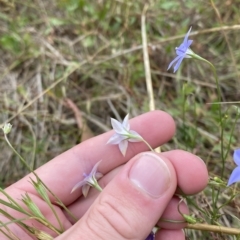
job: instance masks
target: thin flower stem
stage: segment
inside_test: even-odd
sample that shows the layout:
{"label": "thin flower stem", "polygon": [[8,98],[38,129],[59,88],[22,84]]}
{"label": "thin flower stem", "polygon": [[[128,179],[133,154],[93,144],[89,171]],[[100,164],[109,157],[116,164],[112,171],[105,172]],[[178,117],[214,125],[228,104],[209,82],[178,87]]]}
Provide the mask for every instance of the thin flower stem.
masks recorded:
{"label": "thin flower stem", "polygon": [[[29,233],[34,234],[34,232],[30,230],[33,229],[35,229],[27,225],[20,219],[19,218],[17,222],[16,219],[12,216],[6,212],[4,210],[0,209],[0,213],[4,216],[10,220],[12,221],[10,222],[16,222],[22,227],[29,232]],[[55,232],[59,235],[60,235],[60,233],[54,226],[49,223],[50,225],[41,219],[36,217],[29,217],[29,219],[35,219],[39,222],[46,226]]]}
{"label": "thin flower stem", "polygon": [[[13,240],[22,240],[16,236],[7,226],[3,227],[5,228],[8,233],[8,234],[4,231],[3,231],[1,227],[0,232],[2,232],[2,234],[3,234],[8,238],[6,239]],[[0,225],[2,223],[0,220]]]}
{"label": "thin flower stem", "polygon": [[142,140],[149,148],[152,152],[156,152],[154,150],[147,141],[142,138]]}
{"label": "thin flower stem", "polygon": [[7,143],[11,149],[19,158],[25,167],[31,172],[33,172],[33,171],[28,165],[23,157],[16,151],[14,147],[13,147],[8,139],[7,135],[5,133],[4,136]]}
{"label": "thin flower stem", "polygon": [[[223,136],[224,132],[223,120],[221,106],[219,105],[218,111],[219,109],[220,127],[220,131],[221,149],[221,156],[222,164],[221,173],[221,177],[222,179],[224,175],[225,165],[224,146]],[[216,71],[216,69],[212,63],[196,54],[193,53],[191,56],[195,59],[197,59],[206,63],[211,67],[212,72],[213,72],[217,87],[218,102],[221,102],[221,91],[219,83],[219,80]],[[212,195],[213,201],[213,220],[216,216],[218,211],[217,202],[220,192],[220,190],[217,190],[215,196],[214,191],[212,191],[213,197]]]}
{"label": "thin flower stem", "polygon": [[[31,216],[31,214],[24,209],[12,198],[11,197],[11,196],[7,194],[4,190],[0,188],[0,192],[8,199],[9,203],[1,199],[0,198],[0,203],[3,205],[7,206],[13,209],[26,215]],[[0,209],[0,213],[2,210],[3,209]]]}
{"label": "thin flower stem", "polygon": [[[193,223],[187,223],[186,229],[191,229],[205,231],[217,232],[220,233],[232,235],[240,235],[240,229],[227,227],[215,225],[212,225],[204,223],[197,223],[191,224]],[[169,222],[178,224],[179,223],[186,223],[186,221],[184,219],[183,221],[164,219],[159,220],[162,222]]]}
{"label": "thin flower stem", "polygon": [[0,228],[4,227],[13,223],[22,223],[22,222],[30,219],[34,219],[41,223],[45,226],[50,228],[52,230],[59,235],[60,235],[60,232],[58,231],[53,227],[41,219],[37,217],[26,217],[28,218],[12,219],[11,221],[3,223],[0,222]]}
{"label": "thin flower stem", "polygon": [[46,219],[42,219],[37,217],[32,217],[29,219],[34,219],[41,223],[45,226],[53,231],[57,234],[59,235],[63,232],[60,231],[56,228],[48,221]]}
{"label": "thin flower stem", "polygon": [[186,220],[171,220],[162,218],[161,217],[160,222],[164,222],[177,223],[186,223]]}
{"label": "thin flower stem", "polygon": [[[21,206],[17,204],[18,208],[15,207],[8,204],[6,204],[3,202],[1,202],[2,204],[11,208],[19,212],[21,212],[28,216],[29,217],[25,219],[34,219],[50,229],[51,229],[57,233],[59,236],[61,232],[52,225],[46,218],[42,218],[34,216],[32,216],[29,212],[20,210],[23,208]],[[0,214],[4,216],[11,220],[11,223],[18,222],[18,223],[22,223],[23,221],[23,219],[14,219],[14,217],[13,217],[5,211],[1,209],[0,210]],[[3,191],[0,191],[10,200],[8,201],[12,201],[12,199],[8,194]],[[14,203],[16,202],[13,199]],[[1,223],[0,226],[1,228]]]}
{"label": "thin flower stem", "polygon": [[227,150],[226,150],[224,158],[226,159],[228,155],[230,150],[230,146],[232,142],[233,135],[235,128],[240,116],[240,112],[239,108],[235,106],[236,110],[236,116],[234,120],[231,128],[230,137],[229,142],[228,140]]}
{"label": "thin flower stem", "polygon": [[[32,173],[34,174],[39,181],[41,181],[41,182],[43,185],[52,196],[56,199],[58,204],[65,210],[68,210],[67,212],[69,213],[71,212],[67,209],[67,208],[57,196],[45,185],[43,181],[42,182],[41,180],[34,171]],[[61,221],[60,220],[55,210],[51,205],[52,204],[48,204],[57,220],[60,227],[62,233],[64,230],[64,228]],[[73,214],[70,214],[75,220],[76,218]]]}
{"label": "thin flower stem", "polygon": [[[33,173],[36,178],[40,180],[46,189],[55,197],[56,197],[57,200],[59,200],[59,198],[57,198],[48,187],[44,184],[33,170],[33,169],[30,168],[23,157],[17,152],[8,139],[7,135],[5,133],[4,136],[7,143],[12,150],[19,158],[24,165],[29,171]],[[59,218],[54,208],[48,204],[51,209],[52,209],[53,213],[55,216],[57,220],[61,230],[60,231],[61,233],[64,229],[62,223]]]}
{"label": "thin flower stem", "polygon": [[[194,58],[202,61],[210,65],[212,72],[213,72],[217,87],[218,101],[220,104],[221,100],[221,91],[219,83],[219,80],[216,71],[216,69],[212,63],[205,59],[199,56],[194,54],[195,55],[190,55]],[[223,135],[224,131],[223,130],[223,126],[222,113],[221,106],[219,106],[219,110],[220,124],[221,129],[220,133],[221,143],[221,150],[222,166],[221,177],[223,177],[225,168],[224,150],[223,141]]]}
{"label": "thin flower stem", "polygon": [[59,198],[53,195],[57,200],[56,203],[61,207],[67,212],[69,216],[71,216],[74,221],[77,221],[79,219],[65,206]]}
{"label": "thin flower stem", "polygon": [[212,225],[199,223],[193,224],[189,224],[189,222],[185,228],[189,229],[193,229],[197,230],[206,231],[217,232],[222,234],[235,235],[239,235],[240,237],[240,229],[235,228],[223,227],[225,226]]}

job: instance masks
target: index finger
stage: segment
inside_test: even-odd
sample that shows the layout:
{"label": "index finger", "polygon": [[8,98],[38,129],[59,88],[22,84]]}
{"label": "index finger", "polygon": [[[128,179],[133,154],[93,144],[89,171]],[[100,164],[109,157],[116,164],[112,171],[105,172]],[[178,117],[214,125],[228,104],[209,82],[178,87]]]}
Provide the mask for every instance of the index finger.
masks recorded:
{"label": "index finger", "polygon": [[[133,143],[129,143],[129,144],[125,158],[120,152],[117,145],[106,145],[108,139],[114,134],[113,130],[85,141],[68,150],[47,163],[35,171],[39,177],[61,200],[66,205],[68,205],[76,200],[81,194],[79,190],[70,195],[70,193],[74,185],[83,179],[83,173],[89,173],[94,165],[100,160],[102,161],[99,167],[98,171],[104,174],[125,163],[134,156],[140,152],[148,150],[148,147],[143,142]],[[174,121],[170,115],[162,111],[153,111],[141,115],[130,120],[131,129],[137,132],[154,148],[159,146],[171,139],[175,132],[175,125]],[[30,174],[11,186],[31,193],[36,194],[35,190],[29,182],[29,177],[35,178]]]}

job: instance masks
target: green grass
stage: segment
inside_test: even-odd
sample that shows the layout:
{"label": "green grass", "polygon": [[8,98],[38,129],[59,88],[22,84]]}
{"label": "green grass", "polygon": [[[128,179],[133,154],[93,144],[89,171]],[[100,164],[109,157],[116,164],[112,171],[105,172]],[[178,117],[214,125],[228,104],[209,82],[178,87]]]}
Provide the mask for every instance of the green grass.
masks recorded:
{"label": "green grass", "polygon": [[[109,116],[117,117],[115,111],[122,117],[129,111],[132,117],[147,111],[149,99],[146,92],[141,33],[141,16],[144,6],[144,1],[110,0],[97,1],[91,0],[32,1],[8,1],[0,0],[0,51],[1,55],[0,68],[0,125],[10,118],[13,128],[9,138],[20,154],[32,165],[38,167],[62,152],[80,142],[81,137],[73,111],[66,105],[65,98],[71,99],[83,113],[91,130],[97,135],[110,128]],[[175,55],[174,49],[182,41],[182,37],[191,25],[193,29],[193,41],[192,50],[213,63],[219,76],[223,102],[239,101],[240,74],[239,69],[240,55],[239,46],[240,16],[239,7],[240,1],[214,1],[220,15],[220,19],[209,1],[186,1],[152,0],[146,15],[146,27],[149,46],[148,51],[150,60],[152,81],[156,107],[172,114],[177,124],[177,133],[173,140],[162,147],[163,151],[179,148],[190,151],[204,159],[212,177],[221,175],[221,156],[218,105],[211,104],[217,101],[217,92],[214,77],[209,66],[203,63],[186,59],[176,74],[166,71],[168,65]],[[224,115],[224,150],[227,154],[223,180],[227,180],[234,166],[232,159],[232,150],[240,146],[239,129],[238,120],[232,136],[231,132],[235,121],[238,104],[221,104]],[[7,146],[2,135],[0,135],[0,153],[0,186],[7,186],[28,173]],[[239,220],[230,216],[232,212],[239,219],[238,198],[222,210],[220,219],[211,220],[211,215],[203,215],[193,208],[195,215],[210,223],[216,220],[223,225],[240,226]],[[204,207],[206,212],[211,211],[212,198],[210,193],[214,190],[210,187],[204,192],[193,198]],[[188,233],[190,239],[237,239],[224,235],[192,231]],[[227,189],[221,189],[219,202],[226,200],[231,191]],[[232,143],[228,146],[231,137]],[[225,27],[223,32],[221,26]]]}

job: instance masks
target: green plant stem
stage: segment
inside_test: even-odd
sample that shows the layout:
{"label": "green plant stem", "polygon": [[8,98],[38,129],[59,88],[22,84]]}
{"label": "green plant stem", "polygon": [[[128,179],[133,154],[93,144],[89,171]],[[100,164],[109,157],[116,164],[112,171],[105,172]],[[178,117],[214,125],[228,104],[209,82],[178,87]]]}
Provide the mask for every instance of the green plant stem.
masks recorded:
{"label": "green plant stem", "polygon": [[[220,127],[220,132],[221,154],[222,166],[221,173],[221,177],[222,179],[224,175],[225,165],[224,146],[223,136],[224,132],[223,120],[221,106],[219,106],[218,111],[219,109]],[[212,63],[196,54],[192,54],[191,56],[195,59],[202,61],[206,63],[210,66],[214,76],[216,82],[217,88],[218,101],[220,104],[221,100],[221,91],[217,74],[216,69]],[[219,188],[216,192],[216,195],[215,195],[213,190],[213,220],[216,218],[217,212],[218,211],[217,202],[220,192]]]}
{"label": "green plant stem", "polygon": [[183,123],[182,121],[183,131],[183,135],[185,139],[184,140],[188,139],[187,138],[186,136],[185,138],[186,134],[186,117],[185,119],[186,113],[186,108],[185,103],[186,105],[186,98],[187,100],[184,88],[182,90],[183,94],[183,98],[182,109],[182,119]]}
{"label": "green plant stem", "polygon": [[189,224],[189,222],[185,228],[190,229],[192,229],[204,231],[217,232],[222,234],[235,235],[239,235],[240,237],[240,229],[235,228],[231,228],[222,226],[214,225],[205,224],[201,223],[191,224]]}
{"label": "green plant stem", "polygon": [[[7,197],[7,198],[10,203],[7,202],[1,199],[0,200],[0,204],[4,205],[17,211],[29,216],[31,216],[29,212],[28,212],[24,209],[12,198],[11,197],[11,196],[7,194],[4,190],[0,188],[0,192],[5,196]],[[0,209],[1,212],[3,210],[1,209]]]}
{"label": "green plant stem", "polygon": [[[1,229],[0,230],[1,233],[7,237],[7,239],[12,240],[22,240],[20,239],[15,235],[7,228],[6,231],[7,229],[8,234],[4,231]],[[13,237],[14,238],[11,237],[12,235]]]}
{"label": "green plant stem", "polygon": [[[191,229],[204,231],[217,232],[223,234],[236,235],[240,235],[240,229],[227,227],[216,225],[212,225],[204,223],[197,223],[191,224],[193,223],[187,223],[186,229]],[[186,221],[184,220],[174,220],[164,219],[160,219],[161,222],[167,222],[179,224],[180,223],[186,223]]]}
{"label": "green plant stem", "polygon": [[[5,134],[4,133],[4,137],[7,143],[11,149],[19,158],[25,167],[31,172],[33,172],[33,171],[28,165],[23,157],[17,152],[8,139],[7,135]],[[35,176],[35,173],[34,174]]]}
{"label": "green plant stem", "polygon": [[[16,205],[20,207],[17,208],[9,204],[2,202],[1,202],[2,204],[19,212],[23,213],[29,217],[24,219],[34,219],[42,224],[55,232],[59,235],[61,235],[60,234],[59,230],[54,227],[47,219],[34,216],[33,216],[25,210],[24,211],[20,210],[23,209],[20,205]],[[15,219],[9,214],[5,211],[1,209],[0,210],[1,215],[2,215],[8,218],[9,219],[11,219],[11,223],[18,222],[18,223],[22,223],[21,219]],[[10,196],[5,193],[4,192],[5,196]],[[0,229],[1,227],[2,223],[1,225],[0,223]],[[4,222],[3,226],[5,224]],[[11,199],[10,197],[9,200]]]}
{"label": "green plant stem", "polygon": [[147,141],[142,138],[142,140],[149,148],[152,152],[156,152],[154,150]]}
{"label": "green plant stem", "polygon": [[[56,199],[60,201],[60,199],[55,196],[49,188],[44,184],[33,170],[33,169],[30,168],[23,157],[17,152],[8,139],[7,135],[5,133],[4,135],[5,139],[9,146],[12,150],[19,158],[23,164],[29,171],[33,173],[36,178],[40,181],[41,181],[44,186]],[[60,232],[63,232],[64,229],[62,224],[55,210],[52,206],[48,204],[51,209],[57,220],[61,230],[57,230]]]}
{"label": "green plant stem", "polygon": [[[208,64],[211,68],[212,72],[213,72],[217,87],[218,102],[220,103],[221,101],[221,91],[219,83],[219,80],[216,71],[216,69],[212,63],[205,59],[197,55],[192,55],[194,58],[202,61]],[[219,106],[219,112],[220,122],[220,126],[221,130],[220,130],[221,148],[221,155],[222,163],[221,178],[222,178],[224,174],[225,164],[224,152],[223,139],[223,133],[224,131],[223,126],[222,113],[221,106]]]}
{"label": "green plant stem", "polygon": [[229,154],[230,146],[230,145],[232,141],[233,133],[236,126],[237,122],[239,118],[240,112],[238,107],[237,110],[236,117],[235,119],[231,129],[230,138],[228,143],[227,150],[225,154],[224,159],[226,159],[228,154]]}
{"label": "green plant stem", "polygon": [[216,232],[224,234],[235,235],[240,235],[240,229],[227,227],[216,225],[212,225],[204,223],[194,223],[194,224],[186,222],[185,220],[174,220],[164,219],[160,219],[161,222],[168,222],[177,224],[182,223],[187,223],[186,229],[191,229],[205,231]]}

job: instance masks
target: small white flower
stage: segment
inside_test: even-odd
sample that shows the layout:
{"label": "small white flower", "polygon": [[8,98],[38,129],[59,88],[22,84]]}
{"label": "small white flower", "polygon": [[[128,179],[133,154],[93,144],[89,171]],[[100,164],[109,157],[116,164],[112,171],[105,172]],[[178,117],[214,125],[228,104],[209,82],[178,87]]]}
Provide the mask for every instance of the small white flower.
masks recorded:
{"label": "small white flower", "polygon": [[130,130],[129,117],[128,113],[121,124],[121,122],[120,122],[115,119],[111,118],[111,122],[113,129],[115,132],[115,134],[108,140],[107,144],[114,144],[118,145],[120,150],[124,157],[125,155],[127,150],[128,144],[128,142],[138,142],[143,141],[143,138],[136,132],[132,130]]}
{"label": "small white flower", "polygon": [[75,185],[72,190],[71,193],[75,191],[77,189],[81,187],[82,187],[82,192],[84,196],[85,197],[86,197],[89,191],[90,187],[95,187],[97,190],[102,191],[102,189],[99,185],[97,181],[99,179],[104,175],[98,172],[97,173],[97,169],[99,165],[101,162],[101,160],[95,164],[92,170],[89,174],[83,173],[84,179]]}
{"label": "small white flower", "polygon": [[5,123],[2,129],[4,133],[5,134],[11,133],[10,132],[12,128],[12,125],[9,123]]}

